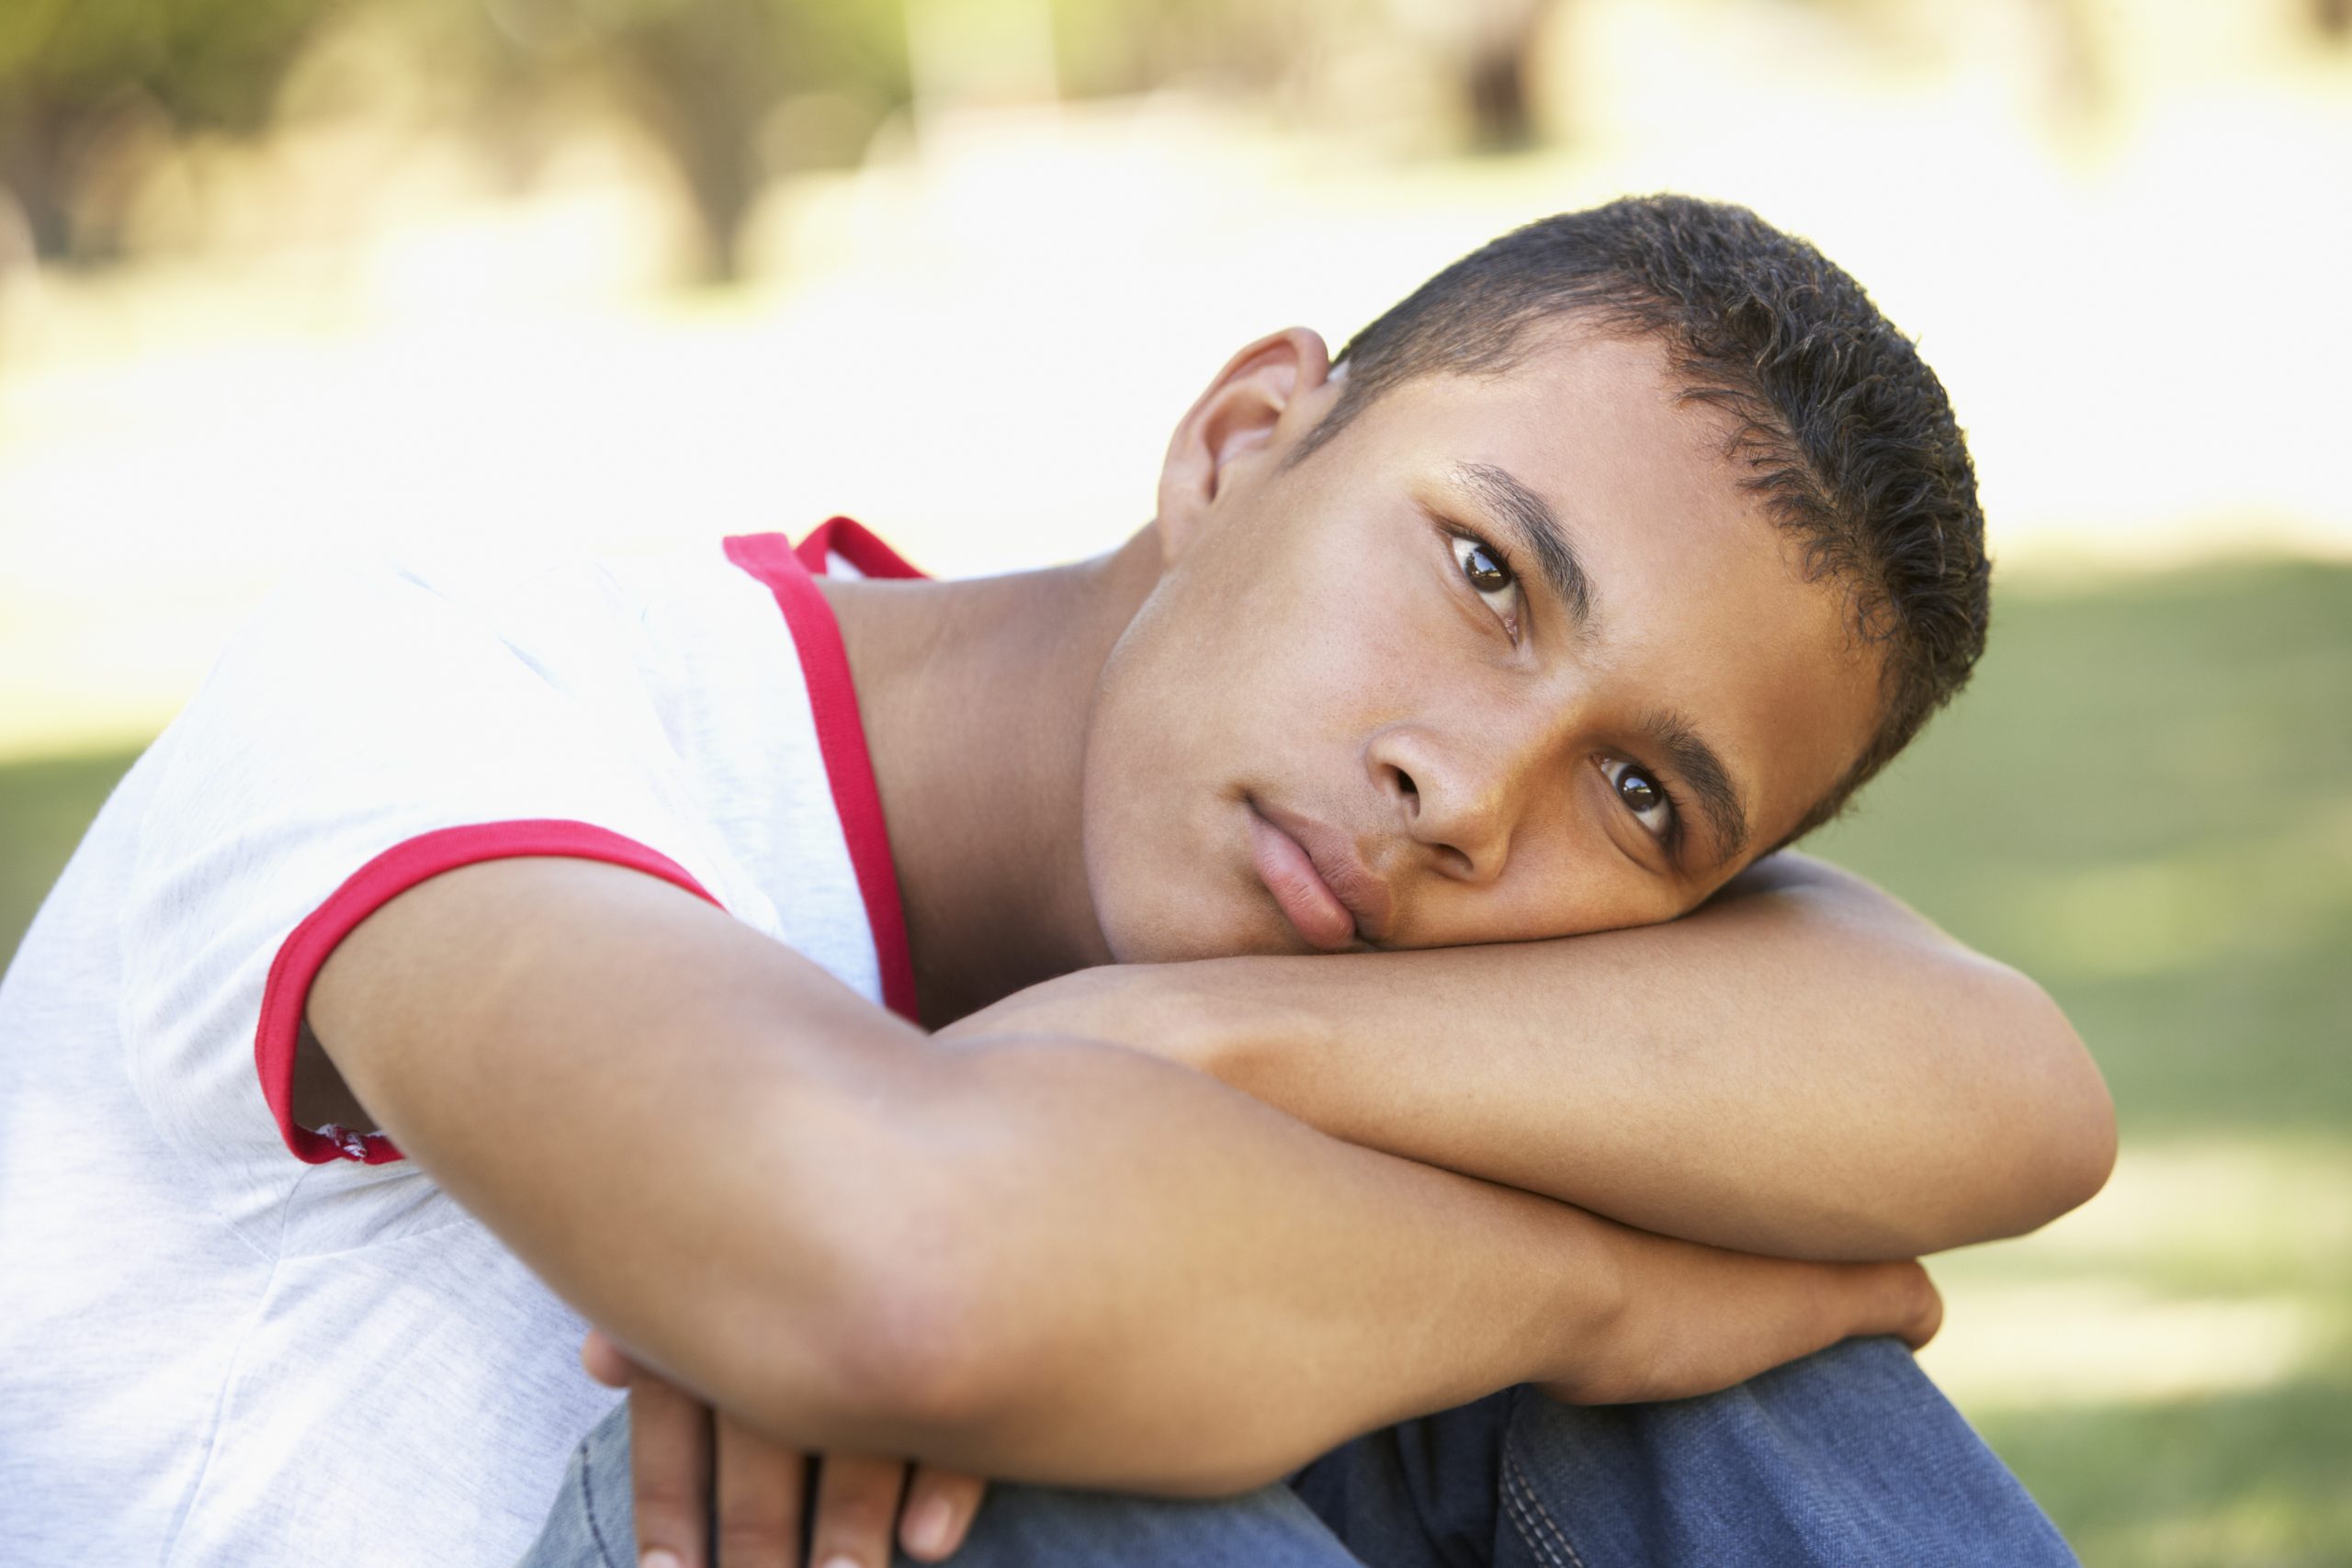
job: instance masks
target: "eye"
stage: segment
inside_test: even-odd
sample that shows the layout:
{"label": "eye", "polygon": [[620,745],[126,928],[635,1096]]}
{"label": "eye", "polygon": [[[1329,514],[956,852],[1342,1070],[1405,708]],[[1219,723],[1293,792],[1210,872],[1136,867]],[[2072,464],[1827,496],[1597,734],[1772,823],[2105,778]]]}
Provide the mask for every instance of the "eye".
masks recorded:
{"label": "eye", "polygon": [[1671,796],[1655,776],[1641,765],[1623,759],[1603,758],[1600,766],[1621,804],[1649,831],[1662,840],[1668,840],[1676,821]]}
{"label": "eye", "polygon": [[1502,552],[1480,539],[1464,534],[1450,536],[1453,556],[1465,580],[1504,621],[1515,640],[1518,636],[1520,594],[1515,574]]}

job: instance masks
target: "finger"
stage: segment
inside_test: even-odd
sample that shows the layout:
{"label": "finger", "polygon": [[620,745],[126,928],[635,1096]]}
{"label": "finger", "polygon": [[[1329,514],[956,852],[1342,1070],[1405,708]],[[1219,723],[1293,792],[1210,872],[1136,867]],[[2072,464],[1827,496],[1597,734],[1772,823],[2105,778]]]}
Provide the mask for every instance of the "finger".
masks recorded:
{"label": "finger", "polygon": [[924,1562],[938,1562],[960,1548],[981,1502],[987,1483],[981,1477],[918,1464],[910,1481],[899,1529],[899,1542],[909,1555]]}
{"label": "finger", "polygon": [[1940,1292],[1924,1268],[1915,1263],[1911,1266],[1917,1272],[1915,1286],[1917,1297],[1914,1316],[1902,1337],[1913,1351],[1922,1348],[1934,1338],[1941,1326],[1944,1308]]}
{"label": "finger", "polygon": [[797,1568],[806,1465],[802,1451],[772,1442],[722,1413],[715,1416],[716,1466],[716,1537],[718,1568]]}
{"label": "finger", "polygon": [[628,1388],[635,1365],[602,1330],[592,1328],[583,1341],[581,1351],[582,1367],[592,1378],[606,1386],[616,1388]]}
{"label": "finger", "polygon": [[709,1411],[702,1403],[651,1373],[638,1371],[629,1389],[633,1491],[638,1547],[642,1568],[704,1568],[707,1504],[710,1495],[712,1434]]}
{"label": "finger", "polygon": [[812,1568],[887,1568],[907,1468],[903,1461],[853,1455],[826,1455],[819,1468],[810,1553]]}

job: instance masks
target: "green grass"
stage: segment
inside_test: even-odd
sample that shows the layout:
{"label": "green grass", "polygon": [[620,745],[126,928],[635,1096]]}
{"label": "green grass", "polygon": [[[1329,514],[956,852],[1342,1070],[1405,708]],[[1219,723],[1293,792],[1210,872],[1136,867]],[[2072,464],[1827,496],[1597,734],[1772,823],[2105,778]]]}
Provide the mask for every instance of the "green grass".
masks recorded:
{"label": "green grass", "polygon": [[2087,1563],[2120,1568],[2258,1568],[2272,1564],[2342,1564],[2352,1560],[2352,1487],[2346,1487],[2347,1405],[2352,1405],[2352,1380],[2308,1377],[2258,1392],[2154,1405],[2091,1405],[2034,1415],[1976,1416],[1984,1437],[2041,1498]]}
{"label": "green grass", "polygon": [[[1992,649],[1973,692],[1814,847],[1880,880],[1967,941],[2039,976],[2064,1005],[2110,1076],[2124,1128],[2125,1161],[2109,1193],[2041,1236],[1951,1257],[1938,1266],[1951,1303],[1938,1373],[2096,1568],[2352,1564],[2352,569],[2253,563],[2088,586],[2028,581],[2004,589]],[[0,951],[7,951],[129,755],[0,766]],[[2034,1347],[2055,1339],[2048,1386],[2036,1386]]]}
{"label": "green grass", "polygon": [[80,837],[116,783],[138,755],[136,751],[0,764],[0,954],[12,955],[47,891],[65,866]]}
{"label": "green grass", "polygon": [[[2126,1160],[2108,1195],[2042,1237],[1957,1256],[1939,1267],[1959,1337],[1976,1302],[2021,1289],[2058,1318],[2084,1281],[2135,1292],[2109,1333],[2120,1386],[2242,1361],[2267,1363],[2201,1393],[2075,1403],[1972,1392],[1969,1379],[1949,1378],[1956,1396],[2095,1566],[2352,1564],[2352,569],[2277,563],[2236,565],[2082,588],[2023,583],[2005,592],[1977,684],[1814,848],[1877,879],[1973,944],[2033,974],[2053,992],[2102,1063],[2117,1099]],[[2170,1314],[2205,1314],[2214,1326],[2154,1332]],[[2294,1354],[2257,1342],[2300,1324]]]}
{"label": "green grass", "polygon": [[2342,961],[2352,953],[2352,570],[2284,564],[2211,569],[2080,592],[2018,591],[2006,594],[1976,685],[1863,798],[1859,810],[1813,845],[1901,893],[1970,942],[2030,971],[2060,998],[2110,1073],[2129,1137],[2230,1132],[2352,1134],[2351,987]]}

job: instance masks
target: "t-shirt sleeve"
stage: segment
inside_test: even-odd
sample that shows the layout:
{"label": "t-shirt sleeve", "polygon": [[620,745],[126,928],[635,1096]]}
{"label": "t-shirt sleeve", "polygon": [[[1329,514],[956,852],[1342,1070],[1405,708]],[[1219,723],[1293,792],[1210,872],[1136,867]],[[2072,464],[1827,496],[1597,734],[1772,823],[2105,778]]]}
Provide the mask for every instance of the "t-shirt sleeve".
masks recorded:
{"label": "t-shirt sleeve", "polygon": [[698,814],[640,670],[639,626],[585,573],[469,593],[411,570],[373,567],[317,575],[280,592],[233,642],[190,705],[157,743],[120,918],[121,1035],[128,1073],[158,1135],[200,1170],[227,1171],[229,1190],[255,1197],[254,1168],[401,1158],[382,1134],[300,1125],[291,1112],[292,1073],[311,982],[342,937],[398,893],[456,866],[517,855],[575,855],[625,865],[710,900],[727,880],[724,851]]}

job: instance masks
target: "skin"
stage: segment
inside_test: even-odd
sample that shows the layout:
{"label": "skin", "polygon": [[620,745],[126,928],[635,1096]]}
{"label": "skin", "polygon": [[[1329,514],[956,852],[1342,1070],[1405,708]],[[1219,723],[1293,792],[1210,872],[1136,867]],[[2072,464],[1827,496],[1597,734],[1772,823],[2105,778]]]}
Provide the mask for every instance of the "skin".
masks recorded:
{"label": "skin", "polygon": [[[1243,349],[1193,411],[1170,452],[1157,523],[1109,571],[1077,636],[1120,628],[1087,703],[1036,701],[1023,752],[1074,759],[1080,792],[1046,796],[1062,819],[1028,835],[1005,834],[993,792],[926,787],[963,777],[945,759],[1001,751],[972,721],[1001,716],[940,682],[929,689],[955,703],[870,703],[869,733],[908,886],[926,1016],[948,1021],[1012,973],[1314,949],[1267,893],[1249,849],[1257,803],[1327,823],[1351,840],[1385,891],[1377,946],[1442,947],[1557,936],[1668,919],[1699,903],[1793,824],[1849,765],[1875,719],[1878,665],[1847,637],[1840,594],[1804,581],[1752,498],[1724,479],[1727,427],[1682,407],[1658,345],[1569,330],[1520,378],[1412,382],[1374,405],[1306,465],[1283,459],[1338,395],[1322,342],[1305,331],[1277,334]],[[650,1470],[656,1542],[689,1533],[701,1453],[692,1404],[660,1386],[637,1395],[638,1461]],[[991,928],[966,911],[1015,878],[1005,861],[1054,842],[1083,844],[1083,855],[1049,858],[1048,911],[1023,935],[1057,950],[1023,963],[991,955],[952,964],[956,932]],[[900,690],[907,608],[933,609],[935,593],[829,584],[864,689]],[[1663,710],[1710,740],[1739,793],[1744,821],[1735,839],[1665,770],[1649,721]],[[1523,487],[1555,517],[1585,579],[1574,598],[1548,580],[1510,492]],[[908,1517],[937,1496],[957,1540],[978,1500],[975,1479],[926,1468],[910,1478]],[[718,1446],[768,1475],[765,1495],[798,1498],[800,1456],[736,1433]],[[822,1472],[857,1495],[859,1517],[888,1518],[902,1478],[862,1459]],[[935,819],[956,827],[963,859],[930,876],[917,857]],[[1682,801],[1633,810],[1620,789],[1630,765]],[[1140,606],[1123,611],[1150,552],[1159,569]],[[1464,565],[1504,566],[1498,586],[1474,584]],[[590,1350],[591,1366],[613,1372],[609,1342]],[[961,626],[920,628],[951,646]]]}
{"label": "skin", "polygon": [[[2104,1092],[2047,998],[1845,878],[1746,866],[1796,823],[1859,752],[1875,716],[1876,662],[1847,635],[1841,588],[1805,581],[1724,457],[1726,431],[1678,399],[1657,348],[1568,328],[1510,377],[1408,382],[1303,463],[1289,458],[1337,395],[1322,341],[1294,330],[1238,354],[1177,427],[1152,527],[1098,562],[978,583],[827,583],[857,681],[910,931],[928,1044],[659,892],[609,886],[610,867],[469,867],[396,898],[345,942],[312,991],[314,1104],[356,1093],[355,1124],[381,1124],[616,1341],[591,1342],[591,1370],[633,1380],[643,1544],[694,1561],[709,1477],[739,1561],[788,1561],[803,1504],[812,1505],[818,1551],[877,1563],[908,1474],[883,1453],[924,1453],[905,1496],[903,1543],[935,1498],[960,1537],[986,1472],[1213,1491],[1255,1472],[1180,1481],[1137,1436],[1130,1470],[1085,1471],[1120,1445],[1082,1439],[1078,1413],[1175,1410],[1187,1391],[1295,1364],[1295,1321],[1376,1361],[1387,1326],[1348,1317],[1364,1301],[1435,1314],[1409,1293],[1453,1268],[1465,1324],[1489,1324],[1571,1289],[1533,1321],[1585,1332],[1498,1360],[1468,1331],[1414,1379],[1420,1410],[1510,1381],[1542,1381],[1565,1396],[1640,1398],[1716,1386],[1853,1331],[1933,1332],[1932,1294],[1912,1264],[1782,1264],[1625,1231],[1566,1202],[1675,1235],[1797,1256],[1885,1259],[2048,1218],[2103,1179]],[[1148,1300],[1111,1297],[1063,1325],[1005,1278],[1151,1277],[1098,1216],[1177,1205],[1155,1222],[1165,1252],[1193,1224],[1226,1252],[1269,1190],[1296,1203],[1303,1228],[1247,1236],[1329,1296],[1201,1330],[1159,1359],[1183,1375],[1121,1400],[1119,1348],[1168,1330]],[[1023,1393],[944,1397],[988,1371],[928,1355],[941,1323],[877,1340],[810,1282],[889,1277],[891,1300],[951,1302],[956,1323],[1032,1325],[1050,1356],[989,1340]],[[1337,942],[1267,875],[1263,819],[1306,820],[1354,866],[1357,918]],[[888,1140],[937,1149],[978,1118],[1019,1145],[933,1192]],[[1344,1379],[1271,1402],[1352,1427],[1416,1412]],[[1859,1199],[1910,1166],[1968,1176],[1965,1213]],[[1586,581],[1563,593],[1539,570],[1525,495],[1557,515]],[[1173,1161],[1130,1195],[1070,1184],[1098,1133],[1106,1159]],[[753,1183],[661,1135],[741,1116],[772,1104],[719,1144],[761,1171]],[[978,1186],[994,1201],[928,1231],[915,1264],[845,1233],[959,1213]],[[2004,1195],[1984,1172],[2023,1144],[2089,1149]],[[916,1367],[899,1384],[944,1407],[843,1389],[835,1367],[880,1358]],[[1635,1335],[1581,1292],[1600,1256],[1645,1313]],[[1699,737],[1738,804],[1729,832],[1683,768]],[[1401,1271],[1374,1280],[1342,1239],[1359,1203]],[[796,1369],[752,1316],[837,1353]],[[641,1018],[623,1002],[634,964],[646,988],[693,987]],[[1511,1271],[1565,1247],[1583,1259],[1560,1280]],[[1595,1348],[1630,1343],[1649,1381],[1620,1381]],[[1909,1142],[1836,1163],[1872,1121]],[[871,1202],[844,1167],[912,1181]],[[2017,1106],[2064,1108],[2020,1140]],[[1259,1183],[1216,1209],[1225,1167]],[[1306,959],[1329,946],[1442,952]],[[614,1151],[569,1178],[558,1149]],[[1057,1406],[1062,1363],[1097,1371]],[[1220,1289],[1241,1303],[1267,1276],[1261,1264]],[[713,1274],[764,1249],[781,1271]],[[658,1055],[678,1071],[652,1086],[630,1064]],[[1266,1455],[1328,1434],[1268,1431]],[[804,1498],[803,1453],[832,1454]],[[1819,1136],[1736,1137],[1744,1122]],[[758,1136],[799,1116],[774,1152]]]}
{"label": "skin", "polygon": [[[1799,820],[1859,753],[1876,717],[1878,661],[1848,638],[1840,589],[1801,581],[1791,550],[1721,455],[1731,433],[1716,415],[1681,404],[1658,344],[1566,330],[1508,378],[1422,378],[1380,400],[1305,464],[1283,459],[1338,396],[1318,339],[1288,333],[1246,349],[1204,407],[1206,450],[1176,452],[1159,521],[1168,564],[1102,670],[1087,750],[1084,822],[1089,879],[1112,954],[1125,962],[1303,950],[1234,851],[1252,799],[1328,822],[1354,841],[1394,902],[1379,946],[1430,947],[1560,936],[1666,919],[1691,908]],[[1668,712],[1711,743],[1744,800],[1748,826],[1735,843],[1717,831],[1646,722]],[[1481,477],[1510,475],[1557,516],[1589,586],[1582,614],[1535,570],[1536,551]],[[1631,763],[1684,803],[1637,815],[1611,782]],[[1497,591],[1469,585],[1464,547],[1508,551],[1515,581]]]}
{"label": "skin", "polygon": [[[1080,567],[973,583],[826,582],[854,668],[906,902],[926,1022],[943,1024],[1033,983],[1094,964],[1314,951],[1281,914],[1250,862],[1250,802],[1314,818],[1351,840],[1391,897],[1378,947],[1430,947],[1555,937],[1668,919],[1695,907],[1794,825],[1859,753],[1875,719],[1878,662],[1848,636],[1841,586],[1810,583],[1722,453],[1729,433],[1717,415],[1681,403],[1657,345],[1566,330],[1520,375],[1408,382],[1300,466],[1284,459],[1339,395],[1322,339],[1302,328],[1263,339],[1238,353],[1181,424],[1163,468],[1157,521],[1115,555]],[[1558,601],[1498,506],[1466,472],[1512,474],[1562,519],[1594,591],[1587,615]],[[1744,843],[1727,844],[1675,774],[1645,721],[1677,714],[1720,756],[1746,806]],[[1480,592],[1464,578],[1458,545],[1474,537],[1521,563],[1511,590]],[[1626,809],[1610,781],[1632,762],[1687,803],[1643,818]],[[1655,833],[1679,817],[1682,850],[1671,854]],[[1012,897],[1025,919],[994,919]]]}

